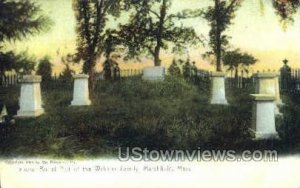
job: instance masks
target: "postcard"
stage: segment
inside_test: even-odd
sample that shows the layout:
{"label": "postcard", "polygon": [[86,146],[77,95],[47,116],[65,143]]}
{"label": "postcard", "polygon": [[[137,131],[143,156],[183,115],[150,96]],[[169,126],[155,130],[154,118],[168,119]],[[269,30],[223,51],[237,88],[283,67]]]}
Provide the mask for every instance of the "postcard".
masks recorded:
{"label": "postcard", "polygon": [[300,55],[300,0],[78,0],[0,0],[0,188],[53,188],[83,187],[94,188],[152,188],[181,187],[194,188],[198,187],[275,188],[300,188]]}

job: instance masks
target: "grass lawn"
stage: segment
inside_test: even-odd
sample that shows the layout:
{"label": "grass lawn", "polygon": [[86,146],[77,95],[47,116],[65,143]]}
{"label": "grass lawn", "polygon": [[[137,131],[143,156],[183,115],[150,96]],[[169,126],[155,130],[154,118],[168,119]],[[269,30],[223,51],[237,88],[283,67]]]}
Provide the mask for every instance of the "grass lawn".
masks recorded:
{"label": "grass lawn", "polygon": [[[242,89],[227,89],[228,98],[231,105],[227,106],[209,105],[209,83],[201,80],[195,84],[189,83],[181,79],[168,77],[165,82],[144,82],[139,78],[131,78],[116,82],[100,81],[97,85],[95,92],[91,93],[92,105],[88,107],[71,107],[72,93],[72,84],[52,83],[42,89],[43,100],[46,114],[35,119],[16,120],[16,124],[0,127],[0,156],[5,157],[37,157],[41,156],[65,158],[75,158],[116,156],[119,147],[146,147],[150,149],[183,149],[192,150],[201,147],[201,149],[234,149],[238,150],[247,149],[276,149],[282,153],[299,152],[298,141],[299,134],[293,135],[296,126],[289,126],[285,124],[300,124],[297,115],[300,111],[298,106],[292,102],[284,109],[287,115],[277,120],[278,130],[283,139],[276,141],[252,141],[247,129],[251,126],[252,110],[252,101],[248,94],[253,93],[254,88]],[[19,87],[6,89],[6,95],[1,96],[0,101],[6,103],[10,115],[16,114],[18,107]],[[294,137],[295,139],[288,139]]]}

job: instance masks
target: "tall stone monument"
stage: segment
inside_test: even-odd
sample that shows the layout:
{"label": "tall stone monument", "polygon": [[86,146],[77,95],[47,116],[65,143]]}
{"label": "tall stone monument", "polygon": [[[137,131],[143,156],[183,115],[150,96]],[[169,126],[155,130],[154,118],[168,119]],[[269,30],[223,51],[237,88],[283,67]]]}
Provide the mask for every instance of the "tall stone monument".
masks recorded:
{"label": "tall stone monument", "polygon": [[275,105],[274,100],[275,102],[275,97],[274,95],[266,94],[253,94],[252,96],[254,99],[253,111],[252,122],[252,128],[250,129],[252,134],[255,139],[266,139],[279,138],[276,130],[275,123]]}
{"label": "tall stone monument", "polygon": [[225,85],[225,74],[222,72],[213,72],[211,76],[212,80],[212,84],[211,99],[211,104],[217,104],[224,105],[228,105],[227,98],[226,100]]}
{"label": "tall stone monument", "polygon": [[73,100],[71,103],[72,106],[87,106],[91,104],[91,102],[89,97],[89,93],[88,80],[89,76],[84,74],[76,74],[78,75],[74,75],[74,83],[73,96]]}
{"label": "tall stone monument", "polygon": [[44,109],[42,107],[41,91],[40,84],[41,80],[41,76],[31,75],[25,75],[22,80],[21,91],[19,102],[20,108],[18,112],[16,117],[18,118],[37,117],[43,114],[44,113]]}

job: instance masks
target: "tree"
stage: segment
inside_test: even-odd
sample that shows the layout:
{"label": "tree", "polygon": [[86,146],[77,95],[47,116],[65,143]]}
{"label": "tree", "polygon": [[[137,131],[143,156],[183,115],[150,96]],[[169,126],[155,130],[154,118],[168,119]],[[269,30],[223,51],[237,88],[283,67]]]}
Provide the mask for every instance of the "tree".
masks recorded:
{"label": "tree", "polygon": [[39,61],[39,63],[37,69],[37,74],[42,76],[42,80],[43,82],[50,81],[52,78],[52,66],[53,66],[50,61],[50,58],[46,56],[47,57],[45,57]]}
{"label": "tree", "polygon": [[71,54],[67,54],[66,56],[61,58],[61,60],[65,67],[60,76],[60,79],[64,82],[71,83],[73,75],[75,72],[75,71],[71,69],[70,65],[71,61],[72,63],[73,57]]}
{"label": "tree", "polygon": [[233,18],[235,17],[235,13],[239,6],[240,6],[241,0],[212,0],[214,1],[214,5],[208,7],[204,14],[204,18],[208,21],[210,25],[209,40],[209,45],[212,51],[208,52],[208,56],[209,55],[213,54],[215,56],[216,60],[216,71],[222,71],[221,61],[222,59],[222,55],[225,51],[225,49],[229,42],[228,37],[225,33],[226,29],[230,28],[229,27],[232,23]]}
{"label": "tree", "polygon": [[[288,25],[294,23],[294,17],[300,7],[300,1],[298,0],[272,0],[272,5],[275,10],[275,12],[279,17],[281,22],[284,29],[286,29]],[[264,1],[265,0],[259,0],[259,2],[262,8],[263,8],[265,4]]]}
{"label": "tree", "polygon": [[13,70],[18,73],[21,73],[28,74],[35,69],[35,59],[34,57],[30,57],[27,52],[23,52],[19,54],[15,54],[13,51],[9,51],[7,52],[0,52],[0,75],[4,76],[6,71],[13,71]]}
{"label": "tree", "polygon": [[184,62],[183,69],[183,77],[187,80],[189,80],[191,78],[191,74],[192,66],[190,62],[190,61],[189,57],[185,63]]}
{"label": "tree", "polygon": [[226,52],[223,57],[223,62],[226,67],[227,65],[229,71],[235,71],[235,78],[239,77],[238,76],[238,72],[241,71],[249,72],[249,66],[253,65],[258,61],[253,56],[247,53],[243,53],[239,51],[239,49],[235,50]]}
{"label": "tree", "polygon": [[11,41],[20,40],[39,33],[48,29],[52,22],[47,16],[43,15],[40,7],[35,3],[28,0],[16,1],[18,0],[0,0],[0,74],[4,75],[5,71],[15,70],[17,72],[22,71],[26,72],[30,72],[34,67],[34,60],[25,53],[16,54],[12,51],[5,52],[1,51],[3,49],[5,41]]}
{"label": "tree", "polygon": [[294,19],[293,18],[297,11],[300,6],[300,1],[298,0],[273,0],[273,7],[275,8],[277,15],[279,15],[281,19],[281,20],[284,24],[284,28],[285,27],[287,23],[293,23]]}
{"label": "tree", "polygon": [[[121,39],[117,30],[112,30],[108,29],[106,32],[106,36],[107,36],[105,40],[103,45],[104,55],[105,56],[107,60],[111,58],[111,54],[114,52],[120,53],[123,52],[124,48],[123,50],[122,43],[123,45],[122,39]],[[119,57],[120,55],[121,54],[116,55]]]}
{"label": "tree", "polygon": [[170,8],[173,0],[127,0],[129,5],[133,7],[133,12],[129,19],[129,23],[121,25],[121,29],[120,35],[125,45],[128,49],[127,56],[129,58],[135,58],[142,54],[148,54],[153,57],[155,66],[160,66],[161,64],[160,53],[162,49],[167,50],[170,43],[174,45],[173,51],[179,50],[184,46],[188,44],[197,44],[201,40],[197,36],[195,32],[194,28],[181,26],[174,21],[185,18],[189,16],[186,12],[174,14],[170,13]]}
{"label": "tree", "polygon": [[0,0],[0,46],[6,40],[20,40],[29,36],[39,33],[44,30],[49,28],[51,21],[47,16],[43,15],[40,7],[35,3],[28,0],[16,1],[18,0]]}
{"label": "tree", "polygon": [[173,59],[172,63],[169,68],[168,71],[171,76],[179,77],[181,75],[181,71],[180,68],[177,63],[175,59]]}
{"label": "tree", "polygon": [[121,0],[73,0],[73,10],[74,10],[77,23],[76,32],[77,30],[77,49],[76,56],[75,60],[78,62],[83,61],[83,72],[90,75],[90,79],[91,87],[94,88],[94,77],[95,71],[96,59],[102,55],[106,39],[108,36],[106,30],[107,29],[106,24],[108,20],[109,15],[115,16],[119,16],[121,4]]}

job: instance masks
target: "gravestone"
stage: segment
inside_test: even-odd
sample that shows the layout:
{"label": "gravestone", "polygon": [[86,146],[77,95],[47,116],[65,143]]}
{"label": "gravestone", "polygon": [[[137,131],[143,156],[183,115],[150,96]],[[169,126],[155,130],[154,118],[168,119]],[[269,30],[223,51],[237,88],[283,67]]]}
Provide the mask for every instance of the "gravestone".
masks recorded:
{"label": "gravestone", "polygon": [[252,127],[250,130],[252,134],[255,139],[266,139],[279,138],[276,130],[275,123],[275,105],[274,100],[275,102],[275,97],[274,95],[266,94],[252,94],[254,95],[250,95],[254,98],[253,110],[252,123]]}
{"label": "gravestone", "polygon": [[225,85],[225,73],[219,72],[213,72],[211,76],[212,80],[211,103],[212,104],[228,105],[227,98],[226,100]]}
{"label": "gravestone", "polygon": [[40,84],[41,80],[41,76],[31,75],[25,75],[22,80],[21,91],[19,102],[20,108],[18,112],[16,117],[18,118],[37,117],[43,114],[44,113],[44,109],[42,107],[41,91]]}
{"label": "gravestone", "polygon": [[71,103],[72,106],[87,106],[91,104],[91,102],[89,97],[89,93],[88,80],[89,76],[84,74],[73,75],[74,79],[74,83],[73,96],[73,100]]}
{"label": "gravestone", "polygon": [[280,95],[279,80],[279,76],[277,73],[273,72],[264,72],[262,73],[257,73],[256,75],[257,79],[256,92],[258,94],[269,94],[274,96],[275,97],[274,101],[276,105],[275,106],[275,112],[276,114],[280,114],[278,107],[282,105],[282,101]]}
{"label": "gravestone", "polygon": [[148,81],[163,81],[165,77],[165,68],[161,66],[157,66],[153,67],[147,67],[143,69],[143,74],[142,79]]}

